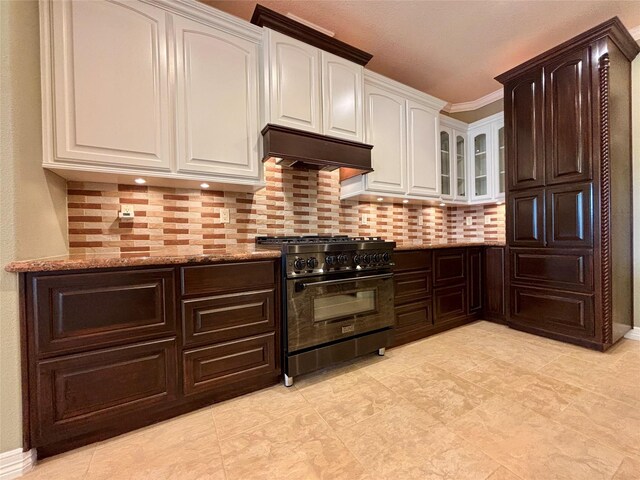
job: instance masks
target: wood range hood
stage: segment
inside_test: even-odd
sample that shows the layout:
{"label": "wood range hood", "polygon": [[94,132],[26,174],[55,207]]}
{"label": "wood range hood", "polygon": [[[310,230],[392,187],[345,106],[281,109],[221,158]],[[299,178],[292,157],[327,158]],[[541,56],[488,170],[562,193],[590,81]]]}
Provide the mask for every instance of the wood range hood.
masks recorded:
{"label": "wood range hood", "polygon": [[[306,131],[272,123],[268,123],[261,132],[263,137],[263,162],[274,158],[276,163],[284,167],[302,168],[333,171],[340,168],[341,179],[373,171],[371,164],[371,155],[372,145]],[[273,30],[332,54],[346,59],[358,65],[365,66],[373,55],[345,43],[286,16],[257,4],[250,23]]]}

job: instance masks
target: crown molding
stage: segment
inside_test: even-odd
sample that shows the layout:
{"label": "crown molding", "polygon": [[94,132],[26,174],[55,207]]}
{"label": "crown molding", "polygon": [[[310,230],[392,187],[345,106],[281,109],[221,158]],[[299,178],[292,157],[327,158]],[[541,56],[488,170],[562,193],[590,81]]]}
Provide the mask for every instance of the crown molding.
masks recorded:
{"label": "crown molding", "polygon": [[502,88],[497,90],[475,100],[466,102],[452,104],[451,102],[445,106],[444,110],[449,113],[454,113],[458,112],[475,110],[482,107],[494,102],[503,98],[504,93]]}
{"label": "crown molding", "polygon": [[636,26],[636,27],[629,29],[629,32],[633,38],[635,40],[639,42],[640,42],[640,25]]}

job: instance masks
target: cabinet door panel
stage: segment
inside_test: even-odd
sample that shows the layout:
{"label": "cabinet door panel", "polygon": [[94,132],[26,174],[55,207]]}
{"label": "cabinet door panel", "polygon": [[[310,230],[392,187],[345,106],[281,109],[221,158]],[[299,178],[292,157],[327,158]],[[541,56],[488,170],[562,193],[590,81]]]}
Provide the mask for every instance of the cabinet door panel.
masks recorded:
{"label": "cabinet door panel", "polygon": [[435,251],[433,257],[433,262],[434,286],[439,286],[453,284],[464,283],[466,274],[465,253],[465,249],[444,249]]}
{"label": "cabinet door panel", "polygon": [[553,332],[584,337],[592,337],[594,333],[593,296],[552,290],[511,286],[511,314],[510,318],[512,322]]}
{"label": "cabinet door panel", "polygon": [[35,354],[41,357],[65,353],[166,335],[173,335],[175,331],[175,306],[174,269],[166,268],[120,272],[105,272],[40,276],[33,278],[32,284],[35,303],[34,318]]}
{"label": "cabinet door panel", "polygon": [[56,358],[41,362],[37,366],[38,388],[33,398],[37,422],[33,422],[35,446],[50,443],[106,428],[114,422],[126,421],[128,416],[143,413],[151,408],[163,406],[175,399],[177,392],[177,368],[175,339],[169,339]]}
{"label": "cabinet door panel", "polygon": [[507,222],[507,235],[510,241],[510,246],[544,246],[545,239],[544,234],[544,191],[542,189],[516,193],[512,193],[509,197],[508,213],[511,217],[509,222]]}
{"label": "cabinet door panel", "polygon": [[546,190],[547,222],[547,245],[553,247],[588,247],[592,245],[592,185],[590,184],[550,187]]}
{"label": "cabinet door panel", "polygon": [[394,287],[395,303],[400,304],[412,301],[422,300],[431,293],[431,273],[424,270],[422,271],[417,271],[398,273],[394,273]]}
{"label": "cabinet door panel", "polygon": [[432,256],[432,252],[429,250],[416,250],[414,251],[406,251],[394,252],[393,257],[394,266],[393,268],[394,272],[399,272],[409,270],[431,270]]}
{"label": "cabinet door panel", "polygon": [[591,253],[575,251],[552,251],[545,249],[518,249],[510,249],[511,257],[511,280],[516,283],[529,284],[579,291],[591,292],[593,288],[593,259]]}
{"label": "cabinet door panel", "polygon": [[[408,161],[409,187],[408,194],[434,196],[440,194],[439,176],[440,170],[439,166],[438,145],[439,117],[437,112],[416,102],[409,101],[407,105],[408,149],[407,155]],[[448,194],[452,193],[449,188]]]}
{"label": "cabinet door panel", "polygon": [[482,250],[478,248],[473,248],[468,250],[468,301],[468,313],[473,313],[479,311],[482,307],[483,282],[482,271]]}
{"label": "cabinet door panel", "polygon": [[546,127],[546,167],[548,184],[582,181],[591,179],[590,123],[590,47],[567,55],[545,66],[545,90],[546,104],[545,109]]}
{"label": "cabinet door panel", "polygon": [[510,189],[527,188],[544,185],[544,166],[543,119],[542,113],[543,109],[542,76],[541,72],[536,71],[513,82],[505,85],[505,122],[508,134],[505,140],[507,159],[507,175]]}
{"label": "cabinet door panel", "polygon": [[270,103],[270,122],[273,123],[316,133],[320,133],[321,127],[320,117],[321,107],[320,75],[319,70],[320,66],[319,49],[271,30],[267,28],[269,41],[271,94]]}
{"label": "cabinet door panel", "polygon": [[213,391],[236,382],[245,381],[254,377],[272,374],[277,374],[275,343],[275,332],[263,335],[239,340],[185,351],[183,355],[184,394],[186,396]]}
{"label": "cabinet door panel", "polygon": [[355,141],[362,142],[364,138],[363,75],[363,67],[335,55],[321,51],[322,69],[323,134]]}
{"label": "cabinet door panel", "polygon": [[166,12],[142,2],[104,2],[60,1],[49,4],[53,14],[52,30],[53,54],[52,60],[55,146],[54,156],[58,159],[124,167],[141,167],[162,170],[170,169],[170,121],[168,93],[166,26]]}
{"label": "cabinet door panel", "polygon": [[494,174],[493,157],[493,152],[494,148],[492,138],[492,129],[491,125],[485,125],[480,127],[474,128],[469,131],[469,143],[468,147],[469,153],[469,189],[471,193],[471,202],[491,199],[494,195],[493,190],[494,188],[492,180]]}
{"label": "cabinet door panel", "polygon": [[485,282],[485,299],[484,312],[487,317],[499,319],[503,319],[506,315],[505,296],[505,248],[501,247],[489,247],[485,249],[485,270],[484,274]]}
{"label": "cabinet door panel", "polygon": [[258,157],[259,121],[258,103],[259,99],[259,46],[249,41],[208,26],[177,16],[174,18],[175,32],[176,62],[177,135],[178,170],[183,172],[217,174],[254,179],[260,179],[261,163]]}
{"label": "cabinet door panel", "polygon": [[404,194],[406,190],[406,128],[405,101],[402,97],[382,88],[365,84],[365,142],[372,145],[372,167],[374,171],[366,176],[367,187],[375,191]]}
{"label": "cabinet door panel", "polygon": [[396,307],[395,311],[396,315],[396,329],[406,330],[410,330],[418,328],[427,328],[431,327],[433,323],[432,314],[431,297],[424,300]]}
{"label": "cabinet door panel", "polygon": [[197,295],[221,293],[238,290],[244,291],[272,285],[275,283],[275,265],[273,261],[260,261],[256,262],[248,262],[224,264],[180,267],[182,295]]}
{"label": "cabinet door panel", "polygon": [[182,314],[184,338],[184,345],[195,345],[209,343],[216,343],[275,330],[275,293],[273,289],[260,291],[241,293],[182,301]]}
{"label": "cabinet door panel", "polygon": [[460,317],[465,317],[467,310],[467,304],[466,285],[434,289],[434,324],[436,325]]}

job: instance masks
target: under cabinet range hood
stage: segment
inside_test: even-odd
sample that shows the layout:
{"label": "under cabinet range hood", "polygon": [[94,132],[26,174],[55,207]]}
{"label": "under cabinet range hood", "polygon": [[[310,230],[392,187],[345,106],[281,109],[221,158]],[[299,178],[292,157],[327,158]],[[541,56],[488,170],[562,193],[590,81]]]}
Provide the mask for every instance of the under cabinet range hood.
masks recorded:
{"label": "under cabinet range hood", "polygon": [[332,171],[339,168],[349,169],[359,173],[368,173],[373,171],[371,164],[371,145],[341,139],[268,123],[262,131],[263,139],[263,161],[274,159],[276,164],[286,167],[299,167]]}

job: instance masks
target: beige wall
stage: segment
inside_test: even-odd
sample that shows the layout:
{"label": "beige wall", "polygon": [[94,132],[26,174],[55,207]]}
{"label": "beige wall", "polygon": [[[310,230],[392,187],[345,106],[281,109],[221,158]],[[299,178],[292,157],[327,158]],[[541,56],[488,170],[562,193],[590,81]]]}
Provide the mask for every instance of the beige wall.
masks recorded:
{"label": "beige wall", "polygon": [[503,100],[501,99],[496,101],[475,110],[452,113],[442,112],[443,114],[464,122],[467,123],[471,123],[497,113],[503,111]]}
{"label": "beige wall", "polygon": [[640,327],[640,54],[634,61],[632,67],[632,92],[633,116],[632,120],[633,130],[633,148],[632,152],[633,158],[633,180],[634,202],[633,208],[634,214],[634,227],[633,231],[634,251],[634,324],[636,327]]}
{"label": "beige wall", "polygon": [[[58,255],[67,253],[66,194],[66,182],[59,177],[42,169],[41,126],[38,5],[34,0],[12,1],[0,0],[0,255],[0,268],[14,260]],[[1,270],[0,277],[0,452],[21,448],[20,357],[17,276]]]}

